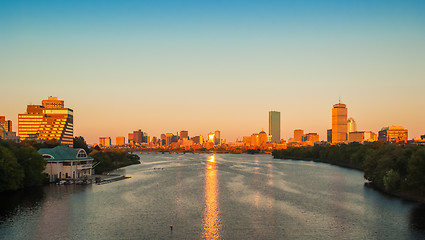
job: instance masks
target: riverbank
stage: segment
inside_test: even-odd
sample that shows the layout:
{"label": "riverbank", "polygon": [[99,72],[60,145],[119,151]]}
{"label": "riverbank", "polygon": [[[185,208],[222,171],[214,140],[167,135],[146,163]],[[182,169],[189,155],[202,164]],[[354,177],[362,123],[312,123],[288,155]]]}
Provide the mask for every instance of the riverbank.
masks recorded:
{"label": "riverbank", "polygon": [[364,172],[364,178],[369,181],[368,186],[392,196],[395,196],[407,200],[425,203],[425,165],[425,146],[401,146],[377,142],[369,144],[345,144],[339,145],[290,148],[273,152],[273,157],[277,159],[285,159],[311,161],[331,164],[332,165],[358,170]]}
{"label": "riverbank", "polygon": [[103,172],[108,172],[124,167],[136,164],[140,164],[140,160],[139,156],[127,152],[127,151],[115,149],[105,149],[107,150],[99,151],[95,150],[90,153],[90,156],[94,158],[93,166],[95,173],[100,174],[105,173]]}

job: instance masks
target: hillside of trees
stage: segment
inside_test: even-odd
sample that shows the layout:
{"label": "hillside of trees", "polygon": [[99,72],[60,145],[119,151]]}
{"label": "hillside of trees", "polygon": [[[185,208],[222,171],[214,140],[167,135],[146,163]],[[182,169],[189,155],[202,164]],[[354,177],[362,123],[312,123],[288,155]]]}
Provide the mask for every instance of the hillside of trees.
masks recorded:
{"label": "hillside of trees", "polygon": [[385,144],[381,142],[374,142],[376,143],[362,144],[355,143],[338,145],[290,148],[282,150],[277,150],[273,152],[274,158],[300,160],[310,160],[320,162],[328,163],[340,166],[361,170],[364,172],[364,177],[374,186],[388,193],[414,200],[425,201],[425,146],[404,146],[389,144]]}
{"label": "hillside of trees", "polygon": [[42,173],[45,168],[46,162],[40,154],[38,154],[36,148],[25,144],[18,144],[8,141],[0,140],[0,192],[6,191],[17,190],[26,187],[41,185],[46,180],[45,174]]}

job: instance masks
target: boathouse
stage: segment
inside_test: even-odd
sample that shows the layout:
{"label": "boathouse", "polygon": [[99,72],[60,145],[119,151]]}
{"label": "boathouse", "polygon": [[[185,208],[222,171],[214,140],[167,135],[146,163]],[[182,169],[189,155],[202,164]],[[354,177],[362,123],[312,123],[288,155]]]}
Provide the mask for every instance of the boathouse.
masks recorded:
{"label": "boathouse", "polygon": [[85,150],[80,148],[76,148],[76,149],[64,146],[58,146],[53,148],[42,148],[37,152],[43,156],[43,157],[47,162],[47,164],[44,172],[48,174],[51,182],[53,182],[57,179],[77,180],[82,179],[90,179],[93,171],[93,158],[88,155]]}

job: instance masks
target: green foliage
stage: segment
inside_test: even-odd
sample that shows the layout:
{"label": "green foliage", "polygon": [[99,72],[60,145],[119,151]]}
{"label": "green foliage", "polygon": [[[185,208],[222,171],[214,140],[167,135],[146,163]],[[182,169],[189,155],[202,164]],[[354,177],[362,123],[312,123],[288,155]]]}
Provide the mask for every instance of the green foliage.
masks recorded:
{"label": "green foliage", "polygon": [[413,188],[420,190],[421,192],[425,192],[425,148],[421,148],[414,152],[408,162],[408,185]]}
{"label": "green foliage", "polygon": [[82,136],[77,136],[79,137],[74,137],[73,142],[73,148],[81,148],[85,150],[87,154],[90,154],[91,151],[88,146],[85,140]]}
{"label": "green foliage", "polygon": [[24,172],[13,153],[11,150],[3,146],[0,146],[0,192],[10,190],[16,190],[22,187],[22,183],[24,176]]}
{"label": "green foliage", "polygon": [[43,183],[45,176],[42,172],[45,168],[46,162],[41,155],[38,154],[36,150],[32,147],[23,146],[21,145],[6,141],[0,141],[0,192],[10,190],[16,190],[25,187],[40,185]]}
{"label": "green foliage", "polygon": [[385,189],[386,190],[391,192],[392,191],[398,190],[400,185],[400,176],[397,172],[392,169],[388,170],[390,171],[387,171],[383,178],[383,182]]}
{"label": "green foliage", "polygon": [[139,158],[136,154],[131,154],[125,151],[117,149],[108,149],[101,151],[93,150],[89,155],[94,158],[95,172],[100,173],[107,171],[109,171],[123,167],[134,164],[139,164]]}
{"label": "green foliage", "polygon": [[41,148],[53,148],[60,145],[59,141],[55,139],[51,139],[53,140],[49,140],[41,142],[29,140],[26,140],[22,141],[22,145],[26,147],[31,147],[38,151]]}
{"label": "green foliage", "polygon": [[374,143],[358,144],[358,143],[324,146],[290,148],[282,150],[275,150],[273,153],[274,158],[289,159],[297,159],[310,160],[329,163],[345,167],[363,170],[365,179],[369,180],[376,186],[389,192],[413,191],[425,194],[425,146],[401,146],[379,142]]}

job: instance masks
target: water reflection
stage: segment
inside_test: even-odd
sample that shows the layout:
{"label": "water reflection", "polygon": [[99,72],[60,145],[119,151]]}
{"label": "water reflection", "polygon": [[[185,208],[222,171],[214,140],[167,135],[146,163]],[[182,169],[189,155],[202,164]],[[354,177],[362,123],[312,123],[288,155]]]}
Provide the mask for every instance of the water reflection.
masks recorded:
{"label": "water reflection", "polygon": [[44,196],[43,187],[32,187],[34,188],[29,188],[13,192],[13,191],[5,193],[0,193],[0,224],[2,223],[12,216],[19,212],[30,212],[39,207],[39,203],[43,200]]}
{"label": "water reflection", "polygon": [[411,209],[410,214],[410,224],[412,228],[420,231],[425,232],[425,204],[420,204],[415,207]]}
{"label": "water reflection", "polygon": [[205,172],[206,170],[205,187],[205,204],[203,224],[203,239],[220,239],[220,231],[221,225],[219,216],[218,193],[218,185],[217,181],[215,155],[213,155],[207,158],[206,167]]}

